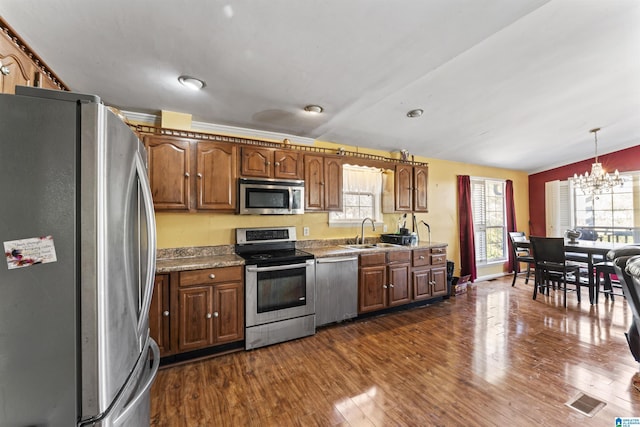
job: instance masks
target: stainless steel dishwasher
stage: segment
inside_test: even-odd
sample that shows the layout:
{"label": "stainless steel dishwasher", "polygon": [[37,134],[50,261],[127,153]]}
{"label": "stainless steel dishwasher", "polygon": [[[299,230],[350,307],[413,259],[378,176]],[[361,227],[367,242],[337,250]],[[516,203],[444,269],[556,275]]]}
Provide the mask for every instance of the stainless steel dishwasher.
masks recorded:
{"label": "stainless steel dishwasher", "polygon": [[341,257],[316,258],[316,325],[319,326],[352,318],[357,316],[358,282],[358,256],[345,256]]}

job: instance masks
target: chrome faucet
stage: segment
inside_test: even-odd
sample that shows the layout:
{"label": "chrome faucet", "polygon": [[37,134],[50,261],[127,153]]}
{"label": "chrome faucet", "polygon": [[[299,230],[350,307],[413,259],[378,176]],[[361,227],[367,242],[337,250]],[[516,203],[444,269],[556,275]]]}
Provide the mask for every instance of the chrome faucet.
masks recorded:
{"label": "chrome faucet", "polygon": [[372,230],[375,231],[375,225],[374,220],[368,217],[362,221],[361,228],[360,243],[363,244],[364,244],[364,225],[367,220],[368,220],[371,222],[372,226]]}
{"label": "chrome faucet", "polygon": [[431,244],[431,234],[430,225],[423,220],[421,220],[421,223],[425,225],[427,227],[428,231],[428,242],[430,246]]}

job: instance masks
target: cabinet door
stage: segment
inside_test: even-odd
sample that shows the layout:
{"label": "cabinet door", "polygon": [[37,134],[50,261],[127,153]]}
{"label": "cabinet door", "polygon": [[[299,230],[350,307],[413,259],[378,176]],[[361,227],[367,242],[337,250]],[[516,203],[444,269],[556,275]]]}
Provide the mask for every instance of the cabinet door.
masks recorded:
{"label": "cabinet door", "polygon": [[406,264],[393,264],[388,267],[388,274],[389,280],[388,289],[389,297],[388,296],[389,306],[401,305],[408,303],[411,301],[409,282],[410,277],[409,274],[410,267],[408,263]]}
{"label": "cabinet door", "polygon": [[324,160],[322,156],[304,155],[304,162],[305,188],[305,210],[315,210],[319,211],[324,210]]}
{"label": "cabinet door", "polygon": [[180,314],[178,347],[180,351],[189,351],[209,346],[213,343],[212,325],[213,311],[211,306],[212,302],[212,286],[201,286],[179,289],[179,310]]}
{"label": "cabinet door", "polygon": [[170,340],[170,317],[171,313],[170,309],[169,276],[165,274],[155,275],[154,289],[150,307],[149,320],[150,336],[155,340],[159,347],[161,357],[171,353]]}
{"label": "cabinet door", "polygon": [[427,195],[428,179],[428,167],[421,167],[415,166],[413,172],[414,194],[413,207],[414,211],[419,212],[428,212],[428,205],[427,203],[428,199]]}
{"label": "cabinet door", "polygon": [[413,299],[417,301],[431,298],[431,272],[429,268],[425,269],[413,270],[412,275]]}
{"label": "cabinet door", "polygon": [[446,267],[434,267],[431,271],[431,279],[433,288],[432,293],[434,297],[436,296],[447,295]]}
{"label": "cabinet door", "polygon": [[36,67],[26,54],[19,49],[15,44],[8,40],[5,34],[0,33],[0,59],[4,72],[0,72],[0,89],[1,93],[14,94],[16,85],[33,86],[36,73]]}
{"label": "cabinet door", "polygon": [[244,299],[242,289],[242,283],[238,282],[234,283],[229,283],[215,286],[214,291],[214,342],[217,344],[236,341],[243,339],[244,335]]}
{"label": "cabinet door", "polygon": [[288,150],[274,150],[274,177],[280,179],[293,179],[298,180],[304,178],[302,157],[299,152]]}
{"label": "cabinet door", "polygon": [[413,207],[412,202],[413,190],[412,186],[413,182],[412,175],[412,166],[408,165],[397,165],[395,169],[394,186],[395,184],[395,205],[396,211],[411,211]]}
{"label": "cabinet door", "polygon": [[166,136],[148,136],[144,138],[148,153],[148,171],[155,210],[188,210],[190,206],[190,140]]}
{"label": "cabinet door", "polygon": [[270,178],[272,177],[272,173],[273,167],[272,162],[273,156],[273,152],[270,148],[252,147],[242,147],[241,170],[241,175],[244,176]]}
{"label": "cabinet door", "polygon": [[236,209],[236,190],[237,147],[233,144],[210,142],[198,142],[197,147],[197,209],[203,209],[232,211]]}
{"label": "cabinet door", "polygon": [[359,313],[361,313],[383,309],[387,306],[387,288],[386,265],[379,265],[381,266],[363,267],[360,268],[359,277]]}
{"label": "cabinet door", "polygon": [[342,157],[324,157],[324,209],[329,211],[342,210],[343,203],[342,194],[343,183],[342,162]]}

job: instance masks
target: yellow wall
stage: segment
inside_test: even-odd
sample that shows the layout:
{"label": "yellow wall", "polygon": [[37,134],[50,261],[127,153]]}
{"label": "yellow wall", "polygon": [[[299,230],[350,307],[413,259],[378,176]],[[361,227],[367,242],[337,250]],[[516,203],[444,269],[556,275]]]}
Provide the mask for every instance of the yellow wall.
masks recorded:
{"label": "yellow wall", "polygon": [[[158,212],[156,216],[159,248],[220,245],[235,244],[234,230],[238,227],[297,226],[298,240],[311,239],[353,238],[360,233],[359,227],[328,227],[328,213],[307,213],[303,215],[263,216],[210,213],[178,213]],[[428,193],[429,213],[416,213],[417,221],[423,220],[431,225],[432,242],[445,242],[449,244],[447,258],[455,262],[457,275],[459,272],[459,245],[457,197],[457,175],[467,175],[487,178],[510,179],[514,182],[514,196],[516,208],[517,228],[528,233],[528,175],[524,172],[514,171],[428,158],[416,157],[414,161],[429,162],[429,176]],[[324,147],[343,147],[349,151],[357,151],[392,157],[396,154],[327,143],[318,142],[317,145]],[[506,267],[503,263],[478,268],[478,277],[502,273]],[[384,214],[384,221],[390,233],[395,230],[399,214]],[[379,228],[374,233],[367,224],[365,236],[373,236],[383,232]],[[419,230],[422,241],[427,239],[427,229],[423,225]],[[310,227],[310,236],[303,236],[303,226]]]}

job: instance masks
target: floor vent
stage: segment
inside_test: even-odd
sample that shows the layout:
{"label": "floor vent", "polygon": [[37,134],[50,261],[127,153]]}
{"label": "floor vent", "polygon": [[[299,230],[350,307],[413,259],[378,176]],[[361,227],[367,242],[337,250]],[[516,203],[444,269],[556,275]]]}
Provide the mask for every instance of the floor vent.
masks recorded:
{"label": "floor vent", "polygon": [[566,405],[579,412],[589,417],[593,417],[596,413],[606,405],[606,403],[593,397],[587,395],[581,392],[572,399],[566,403]]}

